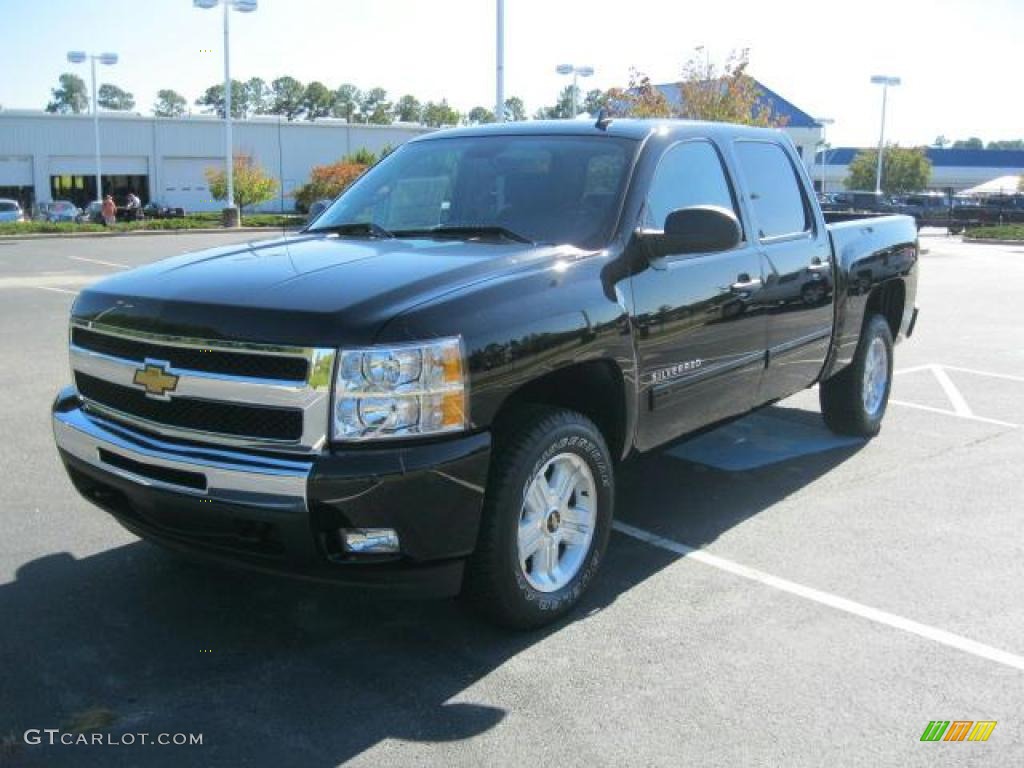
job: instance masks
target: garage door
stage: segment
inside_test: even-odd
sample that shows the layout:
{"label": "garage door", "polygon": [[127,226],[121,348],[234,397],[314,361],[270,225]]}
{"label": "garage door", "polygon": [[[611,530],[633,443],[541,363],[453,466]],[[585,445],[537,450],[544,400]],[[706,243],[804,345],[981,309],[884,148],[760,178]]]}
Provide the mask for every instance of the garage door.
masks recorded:
{"label": "garage door", "polygon": [[33,185],[31,158],[27,157],[0,156],[0,187],[20,187]]}
{"label": "garage door", "polygon": [[171,207],[181,207],[188,211],[219,211],[223,204],[212,199],[205,174],[208,168],[223,168],[223,158],[204,157],[202,158],[165,158],[163,162],[163,189],[160,195],[160,202]]}
{"label": "garage door", "polygon": [[[52,156],[49,162],[50,176],[85,176],[94,175],[96,169],[95,156]],[[103,155],[100,160],[103,175],[139,175],[144,176],[148,174],[148,158],[141,156],[109,156]]]}

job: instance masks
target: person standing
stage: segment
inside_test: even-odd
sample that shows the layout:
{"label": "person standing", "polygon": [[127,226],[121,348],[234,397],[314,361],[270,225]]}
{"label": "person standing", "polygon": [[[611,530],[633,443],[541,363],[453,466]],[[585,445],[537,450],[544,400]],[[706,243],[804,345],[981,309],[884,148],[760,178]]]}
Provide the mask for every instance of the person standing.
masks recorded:
{"label": "person standing", "polygon": [[104,198],[101,211],[104,222],[107,227],[112,226],[116,221],[116,206],[111,195],[106,195]]}

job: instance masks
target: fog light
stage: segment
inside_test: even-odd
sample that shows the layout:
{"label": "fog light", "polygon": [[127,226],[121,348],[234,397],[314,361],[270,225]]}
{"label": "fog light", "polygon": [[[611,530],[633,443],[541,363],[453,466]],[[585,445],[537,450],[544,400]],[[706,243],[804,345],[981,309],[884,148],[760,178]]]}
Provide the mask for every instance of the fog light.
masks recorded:
{"label": "fog light", "polygon": [[394,529],[382,528],[361,528],[357,529],[341,529],[340,533],[345,552],[357,554],[394,554],[399,552],[399,538],[397,533]]}

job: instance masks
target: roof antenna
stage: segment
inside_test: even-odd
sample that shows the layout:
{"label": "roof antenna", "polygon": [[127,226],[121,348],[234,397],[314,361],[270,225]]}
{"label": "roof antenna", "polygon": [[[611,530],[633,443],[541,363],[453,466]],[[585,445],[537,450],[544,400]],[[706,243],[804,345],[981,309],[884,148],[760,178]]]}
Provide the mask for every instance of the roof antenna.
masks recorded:
{"label": "roof antenna", "polygon": [[611,123],[613,119],[610,115],[608,115],[605,107],[601,107],[599,111],[595,125],[595,127],[603,131],[607,130],[607,128]]}

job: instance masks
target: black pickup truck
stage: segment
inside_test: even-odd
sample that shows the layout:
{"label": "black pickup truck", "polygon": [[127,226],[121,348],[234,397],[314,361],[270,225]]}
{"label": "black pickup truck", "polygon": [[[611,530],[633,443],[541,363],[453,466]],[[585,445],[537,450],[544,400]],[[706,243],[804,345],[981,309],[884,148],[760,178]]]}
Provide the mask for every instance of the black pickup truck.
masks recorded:
{"label": "black pickup truck", "polygon": [[839,432],[873,437],[885,413],[893,368],[893,341],[911,334],[916,319],[917,237],[912,218],[896,216],[827,225],[801,162],[784,134],[770,130],[700,122],[601,120],[521,123],[437,132],[409,142],[363,176],[298,236],[186,254],[105,279],[78,295],[69,320],[72,385],[59,393],[51,413],[59,453],[77,490],[137,534],[177,549],[269,570],[362,586],[439,595],[462,594],[506,626],[535,627],[566,613],[597,574],[611,529],[617,463],[818,384],[825,422]]}

